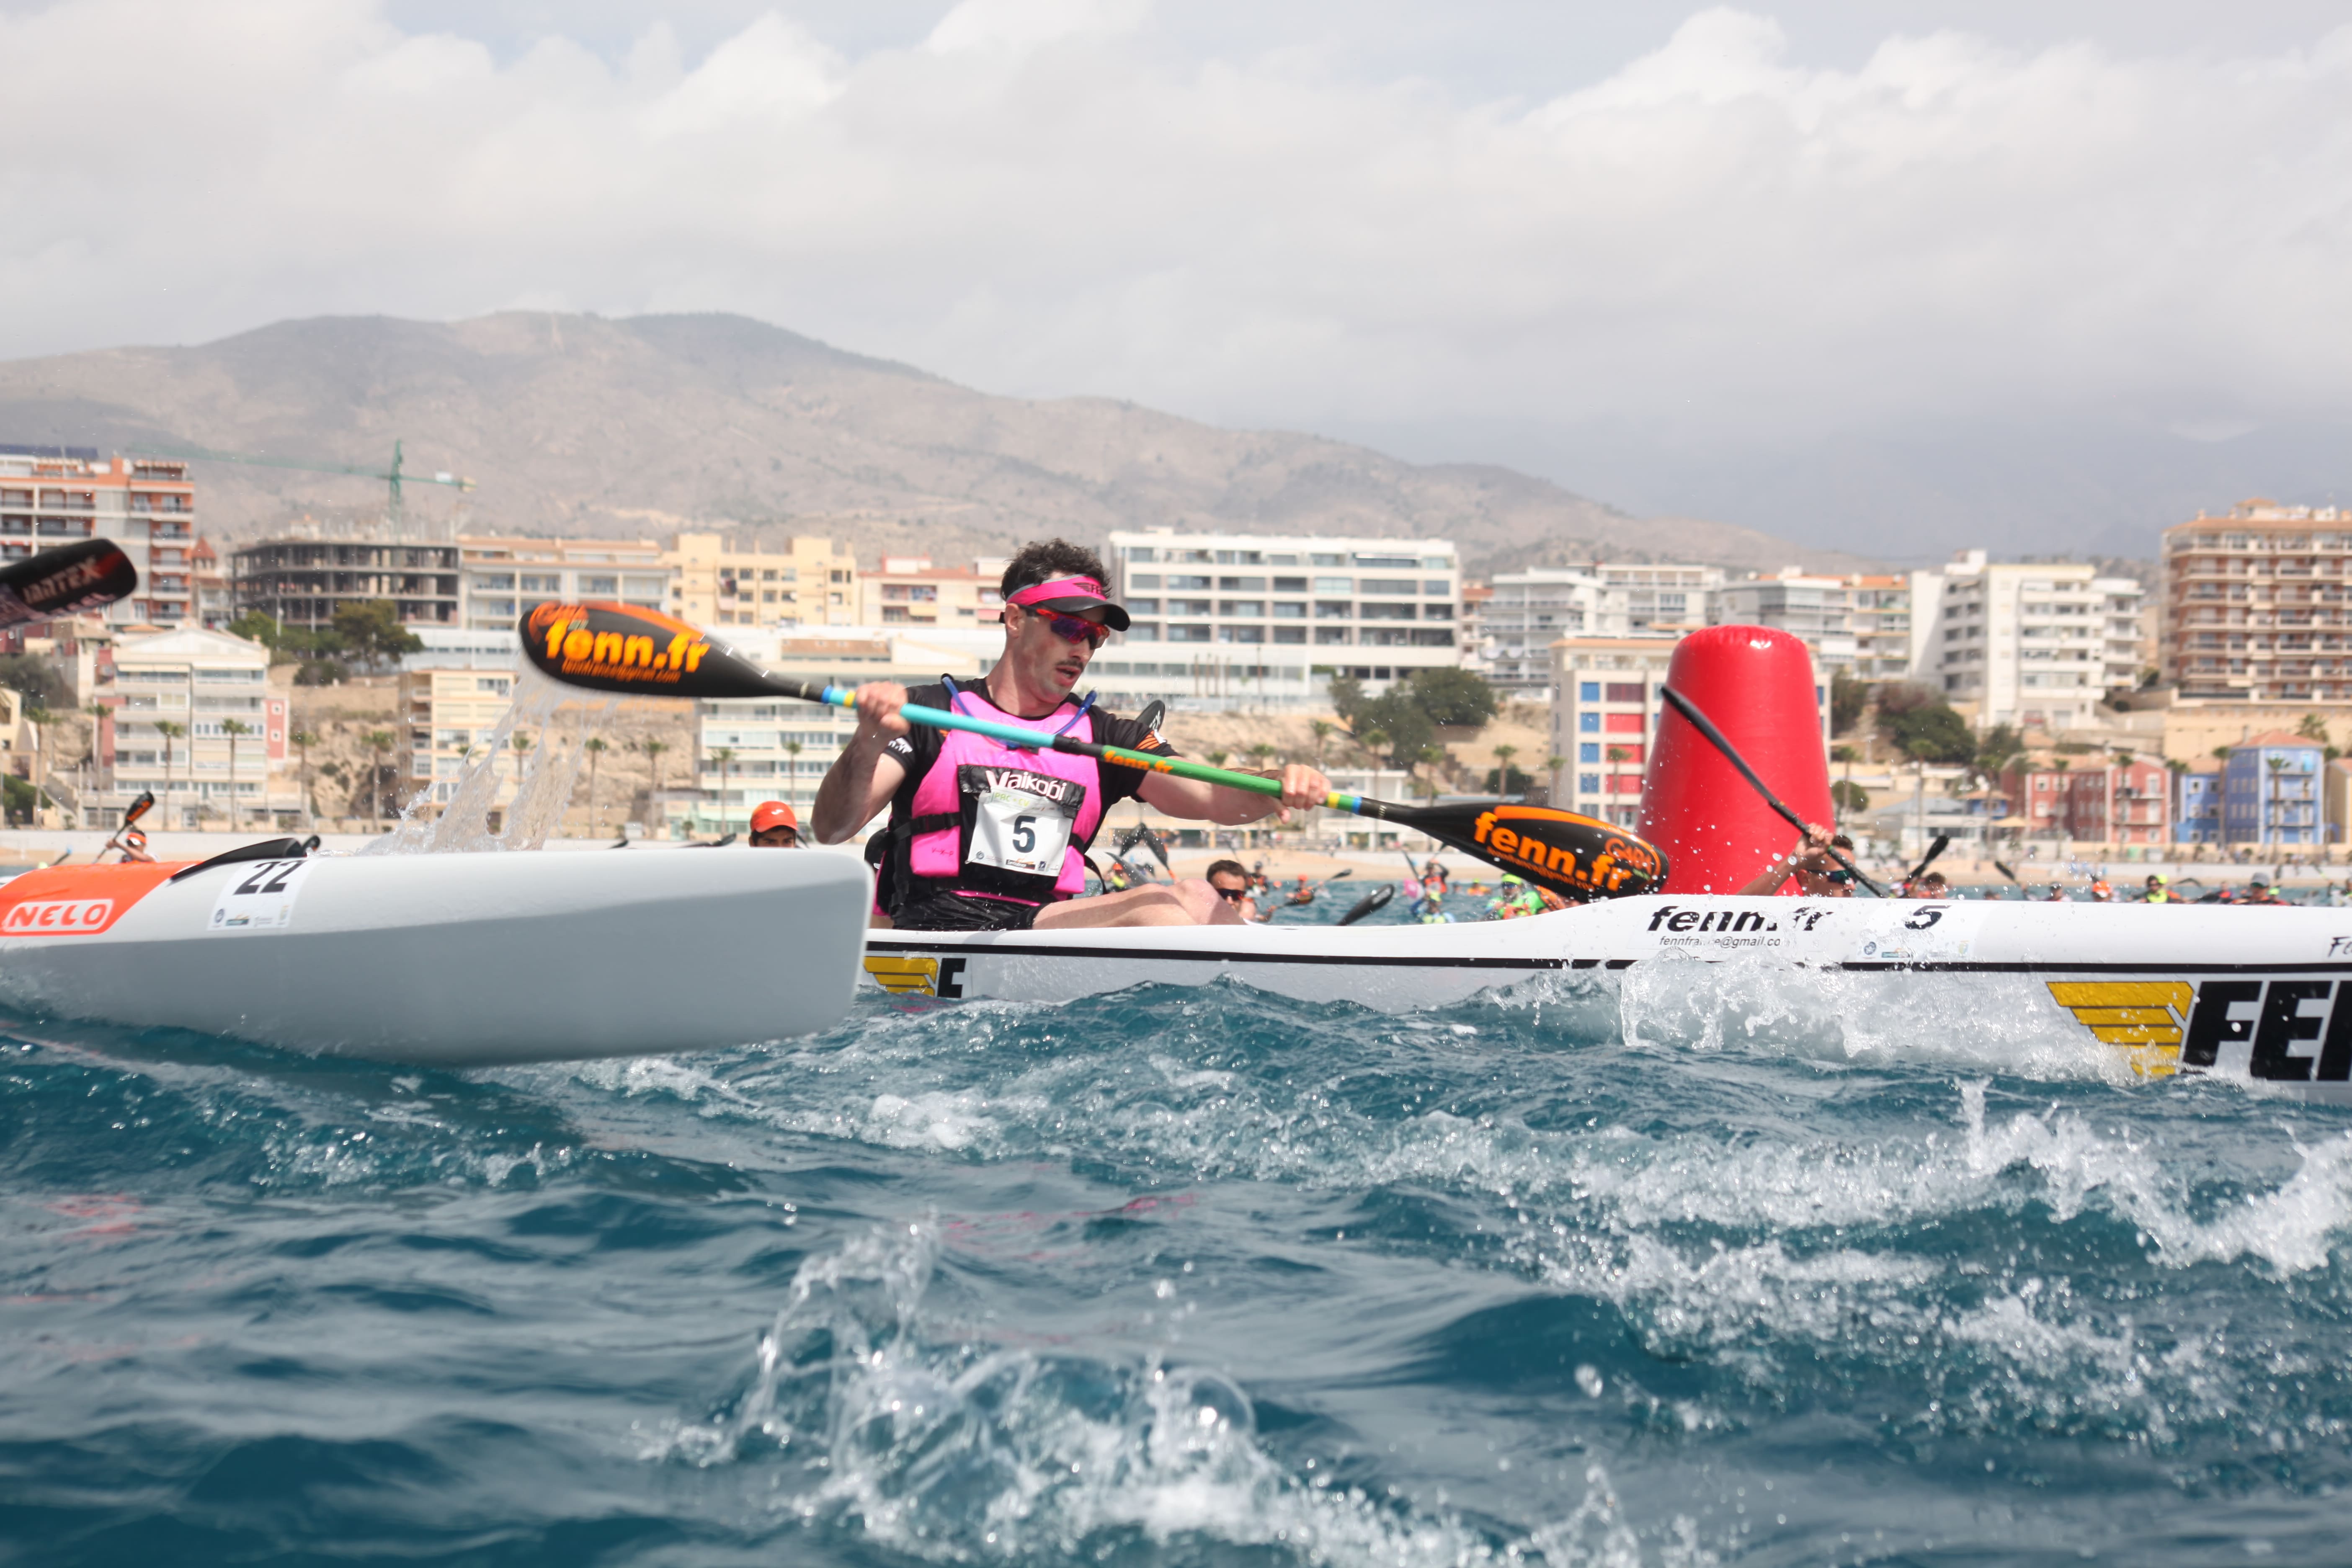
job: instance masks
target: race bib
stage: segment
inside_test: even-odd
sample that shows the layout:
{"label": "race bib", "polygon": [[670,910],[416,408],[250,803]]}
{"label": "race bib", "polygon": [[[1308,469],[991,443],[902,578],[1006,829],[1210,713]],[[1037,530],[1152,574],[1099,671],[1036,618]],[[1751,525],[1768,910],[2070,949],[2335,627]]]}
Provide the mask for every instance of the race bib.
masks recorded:
{"label": "race bib", "polygon": [[970,810],[965,864],[1018,875],[1059,879],[1085,794],[1085,786],[1075,781],[1022,769],[968,764],[961,769],[960,786]]}

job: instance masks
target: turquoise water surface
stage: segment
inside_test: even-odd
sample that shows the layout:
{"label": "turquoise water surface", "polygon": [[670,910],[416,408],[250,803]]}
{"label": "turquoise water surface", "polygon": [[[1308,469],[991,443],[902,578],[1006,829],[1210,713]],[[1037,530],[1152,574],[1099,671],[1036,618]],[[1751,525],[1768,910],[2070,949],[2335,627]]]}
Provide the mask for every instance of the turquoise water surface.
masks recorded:
{"label": "turquoise water surface", "polygon": [[1689,976],[1613,988],[1586,974],[1415,1017],[1292,1003],[1237,988],[1148,990],[1059,1007],[865,1001],[826,1036],[669,1059],[455,1074],[328,1063],[204,1038],[20,1019],[1,1022],[0,1554],[12,1563],[1155,1564],[2344,1563],[2352,1526],[2352,1113],[2216,1085],[2156,1085],[2003,1040],[2000,1025],[1874,1019],[1868,1047],[1748,994],[1727,1026],[1686,1026]]}

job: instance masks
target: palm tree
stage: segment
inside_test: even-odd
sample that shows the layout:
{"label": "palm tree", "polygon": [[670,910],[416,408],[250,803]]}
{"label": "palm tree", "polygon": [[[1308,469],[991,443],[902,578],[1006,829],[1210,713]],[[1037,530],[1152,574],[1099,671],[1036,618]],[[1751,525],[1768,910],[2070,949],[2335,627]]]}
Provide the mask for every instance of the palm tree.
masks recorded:
{"label": "palm tree", "polygon": [[252,727],[236,719],[227,719],[222,722],[223,732],[228,737],[230,749],[229,788],[230,802],[228,817],[230,831],[236,832],[238,825],[238,798],[237,777],[238,744],[241,737],[253,733]]}
{"label": "palm tree", "polygon": [[592,736],[583,743],[583,749],[587,753],[591,778],[590,803],[590,837],[596,837],[601,836],[598,829],[597,793],[598,763],[602,754],[610,747],[601,736]]}
{"label": "palm tree", "polygon": [[95,794],[99,787],[101,728],[106,716],[111,710],[103,703],[92,702],[82,709],[82,712],[90,718],[92,722],[89,746],[84,763],[84,769],[87,781],[86,794]]}
{"label": "palm tree", "polygon": [[40,732],[43,727],[54,722],[59,715],[55,711],[38,705],[28,705],[22,711],[23,720],[34,731],[35,757],[30,777],[35,790],[35,809],[38,806],[43,780],[47,771]]}
{"label": "palm tree", "polygon": [[661,785],[661,755],[670,748],[667,743],[652,738],[640,742],[639,749],[647,757],[650,773],[649,794],[649,805],[658,812],[658,803],[653,798],[658,795]]}
{"label": "palm tree", "polygon": [[310,766],[308,761],[308,749],[318,742],[319,737],[309,731],[295,731],[288,737],[297,750],[299,762],[299,771],[301,786],[306,827],[316,827],[315,802],[312,792]]}
{"label": "palm tree", "polygon": [[363,733],[361,738],[362,745],[375,755],[371,770],[371,800],[372,822],[380,832],[382,826],[381,789],[383,770],[387,764],[385,760],[397,744],[398,736],[391,731],[377,730]]}
{"label": "palm tree", "polygon": [[1205,753],[1206,758],[1213,766],[1223,767],[1231,754],[1227,751],[1220,749],[1211,751]]}
{"label": "palm tree", "polygon": [[718,763],[720,779],[719,796],[719,827],[722,832],[727,831],[729,810],[729,793],[731,764],[737,755],[731,747],[719,747],[710,752],[711,759]]}
{"label": "palm tree", "polygon": [[164,759],[166,773],[163,821],[167,827],[176,821],[172,813],[172,797],[173,794],[173,740],[186,734],[186,727],[175,721],[158,720],[152,725],[163,741]]}
{"label": "palm tree", "polygon": [[1326,747],[1330,737],[1336,731],[1336,726],[1330,721],[1318,719],[1310,722],[1310,729],[1314,741],[1314,753],[1316,765],[1319,771],[1323,765]]}
{"label": "palm tree", "polygon": [[1431,773],[1421,791],[1424,797],[1433,800],[1440,792],[1441,783],[1437,770],[1449,760],[1449,754],[1444,747],[1433,743],[1423,747],[1416,755],[1415,763],[1430,766]]}
{"label": "palm tree", "polygon": [[1390,737],[1383,730],[1373,728],[1356,737],[1357,742],[1370,759],[1372,768],[1376,771],[1380,768],[1381,750],[1389,744]]}

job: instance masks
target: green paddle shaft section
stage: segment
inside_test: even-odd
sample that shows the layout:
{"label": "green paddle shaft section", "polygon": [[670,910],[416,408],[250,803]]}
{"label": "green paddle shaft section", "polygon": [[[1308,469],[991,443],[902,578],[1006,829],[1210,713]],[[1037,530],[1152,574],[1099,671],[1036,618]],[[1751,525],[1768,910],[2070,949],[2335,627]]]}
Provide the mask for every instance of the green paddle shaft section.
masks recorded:
{"label": "green paddle shaft section", "polygon": [[[1141,770],[1156,772],[1271,796],[1282,795],[1280,781],[1197,763],[1118,747],[1078,741],[1066,735],[1048,736],[1038,731],[915,704],[904,704],[898,711],[910,722],[929,728],[961,731],[988,736],[1016,747],[1032,749],[1043,746]],[[854,693],[845,688],[828,687],[823,689],[804,688],[815,700],[840,707],[854,707]],[[1358,797],[1334,793],[1326,795],[1327,806],[1353,811]]]}

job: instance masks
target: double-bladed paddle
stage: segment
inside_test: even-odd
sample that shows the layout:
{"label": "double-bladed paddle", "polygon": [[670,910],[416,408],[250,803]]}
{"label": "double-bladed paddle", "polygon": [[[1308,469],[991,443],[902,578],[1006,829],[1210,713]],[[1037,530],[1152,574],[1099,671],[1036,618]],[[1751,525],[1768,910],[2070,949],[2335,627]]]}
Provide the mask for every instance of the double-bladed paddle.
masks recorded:
{"label": "double-bladed paddle", "polygon": [[[518,627],[525,654],[541,672],[563,684],[610,693],[716,700],[784,698],[844,708],[856,705],[847,688],[814,685],[765,670],[692,626],[655,611],[612,603],[549,603],[535,605],[522,616]],[[1496,801],[1409,806],[1330,791],[1322,803],[1328,807],[1405,826],[1576,901],[1655,891],[1666,879],[1666,858],[1653,846],[1607,823],[1556,808]],[[908,703],[898,710],[912,724],[982,734],[1023,750],[1046,748],[1111,763],[1277,797],[1282,790],[1277,780]]]}
{"label": "double-bladed paddle", "polygon": [[[1811,831],[1810,825],[1770,790],[1734,746],[1696,705],[1670,687],[1661,687],[1661,696],[1739,772],[1769,807],[1804,835]],[[1826,852],[1860,884],[1878,898],[1887,897],[1886,891],[1865,876],[1852,860],[1832,846]]]}

